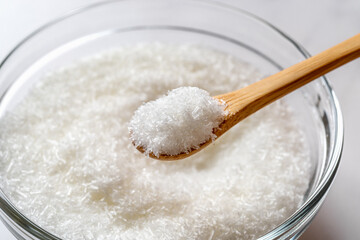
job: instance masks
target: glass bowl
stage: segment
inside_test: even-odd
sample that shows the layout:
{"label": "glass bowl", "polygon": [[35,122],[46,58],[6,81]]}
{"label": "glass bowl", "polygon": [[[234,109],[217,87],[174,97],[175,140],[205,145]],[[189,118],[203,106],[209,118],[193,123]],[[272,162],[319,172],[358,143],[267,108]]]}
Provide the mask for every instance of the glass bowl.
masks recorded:
{"label": "glass bowl", "polygon": [[[262,73],[273,74],[310,56],[307,52],[291,38],[269,23],[245,11],[218,2],[197,0],[157,0],[149,1],[143,0],[123,1],[119,0],[99,3],[72,12],[43,26],[27,37],[15,47],[0,65],[0,118],[7,111],[16,105],[35,81],[48,72],[71,61],[94,53],[121,45],[133,44],[139,42],[192,43],[204,45],[229,53],[257,67]],[[304,131],[310,147],[311,159],[314,165],[313,176],[301,207],[282,223],[258,239],[296,239],[301,235],[319,209],[334,178],[340,159],[343,142],[343,123],[338,102],[325,77],[322,77],[289,95],[285,99],[294,109]],[[1,218],[10,231],[19,239],[60,239],[26,218],[9,200],[2,190],[0,196]]]}

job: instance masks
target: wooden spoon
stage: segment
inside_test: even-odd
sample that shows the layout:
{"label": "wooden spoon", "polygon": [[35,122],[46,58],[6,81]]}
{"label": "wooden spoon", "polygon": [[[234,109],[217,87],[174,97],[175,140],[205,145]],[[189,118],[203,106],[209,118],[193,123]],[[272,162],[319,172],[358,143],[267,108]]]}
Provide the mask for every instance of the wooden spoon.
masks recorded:
{"label": "wooden spoon", "polygon": [[[360,33],[353,37],[337,45],[314,56],[277,73],[239,90],[216,96],[214,98],[225,101],[227,106],[226,109],[229,113],[221,124],[212,132],[219,137],[243,119],[276,100],[327,73],[359,57],[360,57]],[[200,145],[199,149],[195,149],[188,153],[182,153],[178,155],[161,155],[158,157],[150,153],[149,156],[156,159],[169,161],[182,159],[190,156],[200,151],[210,144],[212,139]],[[139,151],[144,152],[143,148],[137,147]]]}

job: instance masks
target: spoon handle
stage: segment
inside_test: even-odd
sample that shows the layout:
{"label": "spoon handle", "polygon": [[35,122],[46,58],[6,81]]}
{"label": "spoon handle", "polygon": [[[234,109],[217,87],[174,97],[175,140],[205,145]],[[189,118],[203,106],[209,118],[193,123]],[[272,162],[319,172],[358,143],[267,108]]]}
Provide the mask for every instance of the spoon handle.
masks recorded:
{"label": "spoon handle", "polygon": [[227,130],[246,117],[276,100],[327,73],[330,71],[343,65],[350,61],[360,57],[360,34],[358,34],[353,37],[344,41],[337,45],[318,54],[277,73],[239,90],[225,94],[216,96],[215,98],[223,100],[226,102],[229,114],[224,123],[223,130],[218,133],[220,135]]}

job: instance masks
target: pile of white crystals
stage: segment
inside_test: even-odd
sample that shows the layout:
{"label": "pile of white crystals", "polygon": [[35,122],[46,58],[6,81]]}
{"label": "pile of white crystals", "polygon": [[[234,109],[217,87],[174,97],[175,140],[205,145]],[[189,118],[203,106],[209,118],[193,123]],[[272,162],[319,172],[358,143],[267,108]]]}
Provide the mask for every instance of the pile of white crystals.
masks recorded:
{"label": "pile of white crystals", "polygon": [[3,190],[19,210],[36,223],[51,232],[65,239],[255,239],[278,225],[293,213],[300,205],[307,190],[312,169],[309,154],[303,132],[299,129],[292,112],[284,102],[278,101],[246,119],[205,149],[195,155],[180,161],[165,162],[147,158],[136,149],[129,138],[129,122],[134,112],[142,103],[154,100],[166,94],[169,90],[183,86],[199,87],[213,96],[243,87],[259,79],[261,75],[252,67],[227,54],[203,47],[187,45],[144,44],[116,49],[90,57],[50,73],[41,80],[18,106],[0,120],[0,183]]}
{"label": "pile of white crystals", "polygon": [[144,150],[146,155],[152,153],[159,158],[159,154],[168,155],[177,155],[181,153],[187,153],[194,149],[198,149],[201,144],[211,139],[213,140],[217,137],[213,132],[223,120],[226,114],[225,110],[225,104],[211,97],[207,91],[194,87],[181,87],[170,91],[167,95],[155,100],[144,104],[136,110],[130,122],[129,127],[131,138],[136,147],[140,147]]}

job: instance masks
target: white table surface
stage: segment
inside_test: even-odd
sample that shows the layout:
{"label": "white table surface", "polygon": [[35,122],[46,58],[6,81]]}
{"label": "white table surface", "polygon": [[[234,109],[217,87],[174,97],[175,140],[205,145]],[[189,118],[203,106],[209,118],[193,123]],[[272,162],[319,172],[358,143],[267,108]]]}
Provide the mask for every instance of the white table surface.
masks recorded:
{"label": "white table surface", "polygon": [[[360,186],[360,158],[360,148],[358,138],[360,131],[360,113],[359,109],[360,97],[360,60],[357,60],[327,75],[339,99],[343,113],[345,125],[345,145],[341,164],[335,181],[320,211],[308,229],[301,238],[301,240],[319,239],[317,240],[360,239]],[[301,1],[277,0],[225,0],[223,1],[254,13],[269,21],[290,35],[305,47],[310,53],[315,54],[335,44],[360,32],[360,0],[305,0]],[[34,0],[30,1],[22,0],[0,0],[0,62],[9,51],[22,39],[36,28],[67,11],[98,1],[94,0]],[[15,239],[2,223],[0,223],[0,240],[11,240]]]}

